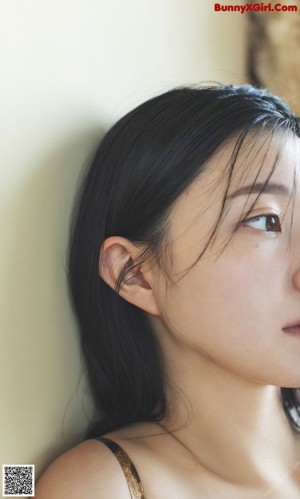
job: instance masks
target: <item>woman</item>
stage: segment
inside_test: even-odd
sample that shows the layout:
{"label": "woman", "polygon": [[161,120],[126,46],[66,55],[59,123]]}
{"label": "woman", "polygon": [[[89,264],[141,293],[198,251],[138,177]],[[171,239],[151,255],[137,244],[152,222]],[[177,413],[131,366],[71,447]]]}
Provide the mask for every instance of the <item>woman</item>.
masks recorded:
{"label": "woman", "polygon": [[300,496],[300,470],[299,412],[296,387],[300,386],[300,198],[298,187],[300,140],[299,121],[279,99],[262,90],[246,85],[175,89],[144,103],[119,121],[105,136],[84,182],[71,239],[69,273],[73,302],[79,321],[87,368],[99,419],[89,431],[87,440],[66,453],[50,466],[37,486],[37,498],[127,498],[132,497],[189,499],[193,498],[295,498]]}

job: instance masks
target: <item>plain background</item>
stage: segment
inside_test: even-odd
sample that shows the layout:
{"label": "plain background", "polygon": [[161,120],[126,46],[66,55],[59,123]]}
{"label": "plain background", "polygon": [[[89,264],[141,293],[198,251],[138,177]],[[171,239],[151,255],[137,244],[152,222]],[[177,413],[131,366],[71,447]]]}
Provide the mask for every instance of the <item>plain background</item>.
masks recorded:
{"label": "plain background", "polygon": [[246,46],[246,18],[238,13],[218,13],[213,11],[213,0],[0,0],[0,53],[1,188],[0,317],[1,338],[0,361],[1,405],[0,416],[0,464],[35,464],[37,475],[60,453],[81,439],[91,414],[91,409],[78,342],[77,326],[69,304],[65,273],[65,265],[69,220],[78,179],[105,130],[120,117],[142,101],[169,88],[179,85],[213,80],[239,84],[245,82]]}

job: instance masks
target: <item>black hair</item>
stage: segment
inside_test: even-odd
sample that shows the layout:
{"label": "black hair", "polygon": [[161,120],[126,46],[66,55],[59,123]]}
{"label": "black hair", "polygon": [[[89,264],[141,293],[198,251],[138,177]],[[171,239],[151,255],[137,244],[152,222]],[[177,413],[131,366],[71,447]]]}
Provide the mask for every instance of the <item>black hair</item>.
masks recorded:
{"label": "black hair", "polygon": [[[176,88],[145,102],[122,118],[109,130],[99,147],[82,185],[72,220],[68,267],[69,283],[73,306],[79,322],[82,346],[92,394],[99,419],[87,432],[88,437],[97,436],[135,422],[159,421],[167,414],[166,377],[160,349],[146,313],[120,297],[118,292],[128,272],[137,262],[128,262],[118,279],[115,292],[99,276],[99,256],[101,245],[106,238],[113,235],[123,236],[148,250],[141,254],[140,261],[149,251],[163,267],[163,256],[168,234],[168,217],[174,202],[190,183],[204,171],[208,161],[227,140],[237,136],[232,161],[233,166],[246,137],[266,131],[300,135],[299,120],[281,100],[264,90],[248,85],[216,85],[216,86]],[[292,413],[296,408],[300,416],[293,389],[282,388],[283,405],[294,426],[298,428]]]}

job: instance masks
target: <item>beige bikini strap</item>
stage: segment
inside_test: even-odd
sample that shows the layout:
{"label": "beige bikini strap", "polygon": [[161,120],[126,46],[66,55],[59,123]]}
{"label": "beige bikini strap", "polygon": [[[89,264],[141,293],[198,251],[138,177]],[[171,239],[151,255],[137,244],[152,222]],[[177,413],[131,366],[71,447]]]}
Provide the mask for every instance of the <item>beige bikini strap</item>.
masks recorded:
{"label": "beige bikini strap", "polygon": [[132,499],[146,499],[141,481],[136,469],[133,463],[127,453],[117,443],[110,439],[105,437],[96,438],[106,445],[113,453],[119,462],[124,474],[129,488],[130,494]]}

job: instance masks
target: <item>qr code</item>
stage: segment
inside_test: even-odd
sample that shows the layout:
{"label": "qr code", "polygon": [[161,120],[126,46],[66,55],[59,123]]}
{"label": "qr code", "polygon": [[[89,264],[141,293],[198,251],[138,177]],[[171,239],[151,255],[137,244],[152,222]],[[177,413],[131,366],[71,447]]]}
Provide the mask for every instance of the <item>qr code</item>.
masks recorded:
{"label": "qr code", "polygon": [[25,497],[34,497],[34,465],[28,464],[25,465],[21,464],[15,465],[3,465],[3,497],[10,497],[14,496]]}

